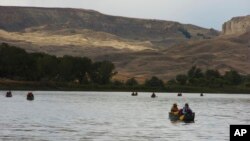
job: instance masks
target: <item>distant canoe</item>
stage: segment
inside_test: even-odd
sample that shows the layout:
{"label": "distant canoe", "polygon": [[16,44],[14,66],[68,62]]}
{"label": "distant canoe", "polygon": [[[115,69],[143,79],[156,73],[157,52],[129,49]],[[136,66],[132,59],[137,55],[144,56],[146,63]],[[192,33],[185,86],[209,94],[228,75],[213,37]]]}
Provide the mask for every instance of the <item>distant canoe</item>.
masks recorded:
{"label": "distant canoe", "polygon": [[177,114],[177,115],[171,112],[169,112],[169,119],[172,121],[177,121],[190,122],[194,122],[195,117],[195,113],[183,115],[181,115],[185,117],[181,117],[181,116]]}
{"label": "distant canoe", "polygon": [[12,98],[12,94],[11,91],[7,91],[9,92],[6,92],[6,97],[10,98],[11,96]]}
{"label": "distant canoe", "polygon": [[151,98],[156,98],[157,96],[153,93],[151,96]]}
{"label": "distant canoe", "polygon": [[178,93],[177,96],[182,96],[182,93]]}
{"label": "distant canoe", "polygon": [[138,93],[132,93],[131,96],[138,96]]}
{"label": "distant canoe", "polygon": [[29,92],[27,95],[27,100],[31,100],[30,101],[34,100],[34,96],[33,93]]}
{"label": "distant canoe", "polygon": [[200,95],[200,96],[204,96],[202,92]]}

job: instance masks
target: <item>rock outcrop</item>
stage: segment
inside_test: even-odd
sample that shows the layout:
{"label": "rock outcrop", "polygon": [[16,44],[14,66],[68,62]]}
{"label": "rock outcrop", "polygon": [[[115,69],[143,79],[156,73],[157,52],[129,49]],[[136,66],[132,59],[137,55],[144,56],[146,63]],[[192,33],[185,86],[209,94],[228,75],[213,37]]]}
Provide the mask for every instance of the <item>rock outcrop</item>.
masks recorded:
{"label": "rock outcrop", "polygon": [[235,17],[228,21],[223,24],[223,34],[226,35],[238,35],[243,34],[249,31],[250,31],[250,15],[246,16],[240,17]]}
{"label": "rock outcrop", "polygon": [[165,40],[171,38],[193,39],[202,38],[212,38],[218,35],[218,31],[203,28],[192,25],[187,25],[176,22],[171,21],[153,20],[140,19],[121,17],[105,15],[95,11],[89,10],[80,9],[60,8],[45,8],[23,7],[12,7],[0,6],[0,29],[7,31],[14,32],[22,32],[28,29],[36,27],[43,27],[43,30],[51,31],[55,31],[63,29],[72,29],[76,30],[83,29],[87,29],[95,31],[104,32],[125,38],[129,39],[138,40],[149,40],[158,41]]}

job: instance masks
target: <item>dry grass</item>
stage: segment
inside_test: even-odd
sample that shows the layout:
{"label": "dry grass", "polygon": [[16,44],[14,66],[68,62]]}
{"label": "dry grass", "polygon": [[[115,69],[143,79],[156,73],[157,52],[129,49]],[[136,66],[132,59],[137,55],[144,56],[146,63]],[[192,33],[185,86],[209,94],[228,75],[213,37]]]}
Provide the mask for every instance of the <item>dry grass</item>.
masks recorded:
{"label": "dry grass", "polygon": [[35,51],[40,51],[60,56],[67,54],[67,55],[80,56],[86,56],[96,60],[109,60],[115,63],[118,73],[114,79],[117,79],[125,81],[129,78],[134,77],[141,83],[152,76],[156,76],[166,81],[173,78],[178,74],[183,74],[194,65],[196,65],[204,70],[209,69],[217,69],[222,73],[233,68],[243,74],[250,74],[250,49],[247,45],[240,42],[236,42],[230,37],[220,37],[216,39],[199,41],[191,41],[182,45],[174,46],[159,50],[152,49],[153,47],[150,42],[146,42],[126,40],[110,34],[99,32],[93,32],[89,30],[85,30],[79,31],[75,34],[71,34],[64,31],[60,31],[55,33],[30,31],[25,33],[7,32],[0,30],[0,38],[5,38],[2,40],[16,41],[17,46],[23,46],[27,50]]}
{"label": "dry grass", "polygon": [[[83,30],[81,34],[74,34],[68,35],[58,34],[54,34],[43,32],[22,32],[24,33],[16,32],[7,32],[3,30],[0,30],[0,36],[4,39],[15,41],[23,42],[27,42],[32,44],[35,46],[79,46],[86,47],[90,46],[101,47],[111,47],[117,49],[128,49],[133,51],[137,51],[149,49],[152,49],[152,44],[149,42],[130,41],[121,39],[117,37],[115,37],[111,35],[100,32],[96,32],[92,31],[90,35],[90,31]],[[106,38],[101,38],[104,37]]]}

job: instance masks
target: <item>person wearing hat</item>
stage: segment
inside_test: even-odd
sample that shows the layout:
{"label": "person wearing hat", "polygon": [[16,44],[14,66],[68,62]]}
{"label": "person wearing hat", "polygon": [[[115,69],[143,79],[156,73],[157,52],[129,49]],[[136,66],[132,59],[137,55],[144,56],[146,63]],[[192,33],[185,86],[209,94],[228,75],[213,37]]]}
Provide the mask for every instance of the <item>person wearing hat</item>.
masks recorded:
{"label": "person wearing hat", "polygon": [[178,114],[179,112],[179,111],[178,107],[176,103],[174,103],[171,109],[171,112],[175,114]]}

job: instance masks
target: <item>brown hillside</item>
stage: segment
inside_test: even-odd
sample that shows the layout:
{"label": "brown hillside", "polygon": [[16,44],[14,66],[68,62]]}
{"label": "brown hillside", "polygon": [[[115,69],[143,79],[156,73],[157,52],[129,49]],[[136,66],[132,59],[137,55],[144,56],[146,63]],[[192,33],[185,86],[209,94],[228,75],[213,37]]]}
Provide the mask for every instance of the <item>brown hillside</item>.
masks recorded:
{"label": "brown hillside", "polygon": [[104,15],[95,11],[79,9],[57,8],[41,8],[19,7],[0,7],[0,42],[6,42],[23,48],[30,52],[44,52],[59,56],[67,55],[80,56],[87,56],[95,60],[109,60],[115,63],[116,67],[119,72],[115,79],[126,79],[131,77],[135,77],[141,81],[154,75],[160,77],[166,81],[173,78],[180,73],[185,73],[192,65],[196,65],[205,69],[213,68],[218,70],[223,73],[228,70],[234,69],[243,74],[250,74],[250,31],[241,29],[245,33],[218,36],[219,32],[212,29],[207,29],[192,25],[168,21],[139,19]]}

